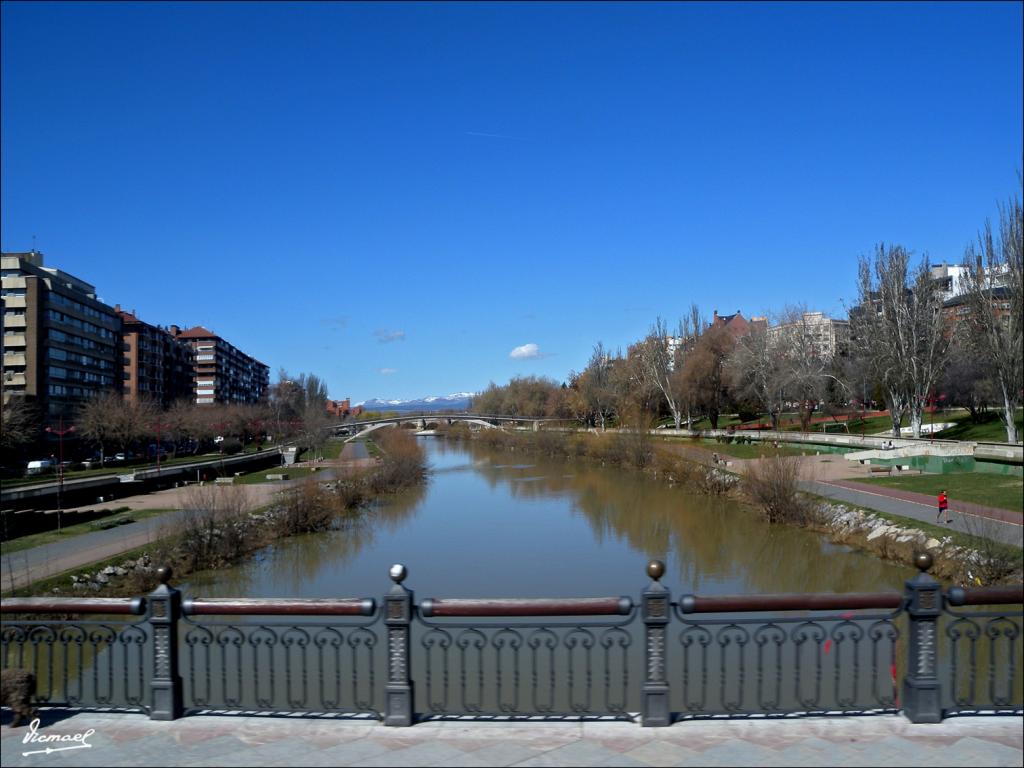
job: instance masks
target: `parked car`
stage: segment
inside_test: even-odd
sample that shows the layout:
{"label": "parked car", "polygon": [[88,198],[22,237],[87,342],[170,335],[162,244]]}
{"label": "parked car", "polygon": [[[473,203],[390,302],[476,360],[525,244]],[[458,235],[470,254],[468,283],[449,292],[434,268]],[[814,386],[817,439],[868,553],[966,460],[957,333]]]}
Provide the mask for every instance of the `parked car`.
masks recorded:
{"label": "parked car", "polygon": [[30,461],[29,462],[26,469],[26,475],[32,475],[47,474],[53,472],[55,469],[56,464],[53,459],[43,459]]}

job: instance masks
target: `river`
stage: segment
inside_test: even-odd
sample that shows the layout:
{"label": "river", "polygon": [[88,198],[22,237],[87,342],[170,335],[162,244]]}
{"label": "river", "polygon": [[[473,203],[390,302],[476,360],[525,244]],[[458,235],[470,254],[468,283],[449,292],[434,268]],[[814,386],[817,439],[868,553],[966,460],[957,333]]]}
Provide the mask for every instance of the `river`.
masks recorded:
{"label": "river", "polygon": [[263,551],[243,565],[191,577],[179,587],[189,596],[288,597],[309,598],[379,596],[391,585],[386,574],[393,563],[403,562],[410,572],[406,585],[423,597],[551,597],[636,595],[648,581],[643,568],[650,557],[664,560],[667,567],[663,583],[675,593],[707,595],[819,591],[850,592],[898,590],[913,571],[834,544],[821,535],[783,525],[770,526],[740,504],[664,483],[638,472],[598,466],[588,461],[565,461],[422,437],[430,468],[426,485],[374,504],[357,523],[345,529],[288,539]]}

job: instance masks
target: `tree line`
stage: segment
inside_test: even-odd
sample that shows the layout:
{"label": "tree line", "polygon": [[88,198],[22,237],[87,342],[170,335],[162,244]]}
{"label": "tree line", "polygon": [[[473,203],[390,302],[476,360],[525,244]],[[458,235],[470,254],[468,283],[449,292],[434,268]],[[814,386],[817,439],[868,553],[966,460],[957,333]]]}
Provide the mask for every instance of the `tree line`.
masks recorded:
{"label": "tree line", "polygon": [[[326,384],[318,375],[304,373],[294,376],[281,368],[276,382],[270,386],[265,401],[257,404],[229,404],[197,405],[186,398],[164,408],[151,399],[127,400],[116,390],[102,391],[83,403],[65,425],[74,427],[76,442],[92,448],[103,458],[112,451],[126,452],[134,446],[147,447],[166,443],[178,447],[190,443],[194,450],[217,448],[232,454],[255,442],[258,447],[272,437],[275,443],[294,442],[303,448],[315,451],[322,447],[328,436],[328,428],[334,420],[325,409],[328,396]],[[3,449],[9,453],[40,438],[41,420],[30,405],[16,397],[3,404]]]}
{"label": "tree line", "polygon": [[614,354],[598,341],[583,371],[571,371],[565,382],[534,376],[516,377],[503,386],[492,383],[472,400],[474,412],[576,420],[582,424],[603,429],[610,424],[646,429],[661,418],[670,418],[676,428],[705,419],[716,429],[723,413],[736,412],[743,422],[765,415],[775,429],[785,408],[795,408],[804,431],[816,410],[832,415],[880,402],[890,413],[893,437],[900,437],[905,417],[915,438],[921,436],[926,406],[942,396],[947,404],[966,407],[977,420],[989,406],[998,409],[1010,443],[1020,440],[1014,418],[1023,398],[1024,270],[1022,266],[1022,210],[1019,194],[998,206],[997,224],[986,221],[976,241],[965,249],[961,289],[955,305],[949,307],[926,254],[917,259],[904,245],[882,243],[859,260],[856,301],[849,313],[849,338],[832,354],[824,354],[817,326],[802,306],[788,307],[772,316],[773,323],[755,323],[743,334],[734,334],[723,324],[709,324],[695,303],[671,330],[667,322],[658,317],[645,337]]}

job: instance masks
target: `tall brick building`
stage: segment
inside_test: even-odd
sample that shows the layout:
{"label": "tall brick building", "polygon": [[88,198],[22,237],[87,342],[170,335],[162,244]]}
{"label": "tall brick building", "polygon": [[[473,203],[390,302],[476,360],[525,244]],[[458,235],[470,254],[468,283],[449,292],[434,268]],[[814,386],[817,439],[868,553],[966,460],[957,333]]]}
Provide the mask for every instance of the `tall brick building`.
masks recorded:
{"label": "tall brick building", "polygon": [[120,305],[116,305],[116,310],[122,321],[123,357],[123,389],[125,399],[131,401],[148,398],[166,408],[177,400],[184,398],[194,399],[193,347],[185,341],[177,339],[166,329],[143,322],[134,313],[121,310]]}
{"label": "tall brick building", "polygon": [[183,331],[173,324],[169,330],[172,337],[190,346],[193,353],[193,394],[195,404],[256,403],[263,399],[269,385],[269,367],[241,351],[202,325]]}
{"label": "tall brick building", "polygon": [[3,307],[3,398],[21,397],[39,407],[44,423],[55,422],[57,418],[71,419],[80,405],[98,391],[110,389],[122,391],[121,319],[115,310],[97,299],[95,286],[55,268],[45,266],[43,253],[34,251],[0,254],[0,291]]}

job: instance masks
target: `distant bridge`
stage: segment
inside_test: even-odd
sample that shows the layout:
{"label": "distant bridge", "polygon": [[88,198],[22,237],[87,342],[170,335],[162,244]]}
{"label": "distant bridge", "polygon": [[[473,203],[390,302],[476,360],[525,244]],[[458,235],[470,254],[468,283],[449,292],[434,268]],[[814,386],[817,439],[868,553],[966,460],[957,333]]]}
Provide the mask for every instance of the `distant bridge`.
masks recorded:
{"label": "distant bridge", "polygon": [[519,416],[510,416],[471,414],[407,415],[352,422],[334,425],[329,429],[337,435],[350,434],[345,442],[349,442],[363,437],[381,428],[397,426],[403,424],[416,424],[420,430],[426,430],[429,424],[443,424],[449,426],[457,422],[477,425],[484,428],[498,428],[509,425],[531,425],[534,432],[539,430],[542,423],[569,421],[564,419],[550,419]]}

